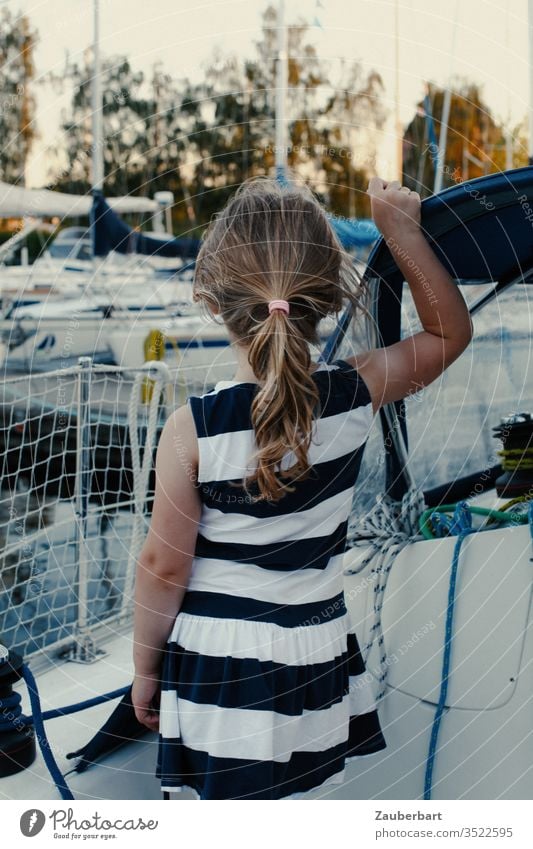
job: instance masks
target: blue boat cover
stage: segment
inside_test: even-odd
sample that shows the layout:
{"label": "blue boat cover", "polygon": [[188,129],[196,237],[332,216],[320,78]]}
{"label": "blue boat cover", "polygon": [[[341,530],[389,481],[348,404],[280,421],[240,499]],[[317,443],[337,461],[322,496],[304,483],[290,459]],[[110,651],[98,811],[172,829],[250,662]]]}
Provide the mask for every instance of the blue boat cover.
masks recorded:
{"label": "blue boat cover", "polygon": [[95,192],[91,214],[91,224],[93,232],[94,255],[99,256],[106,256],[111,250],[122,254],[131,253],[153,256],[187,259],[196,257],[200,244],[200,240],[195,238],[173,238],[166,240],[161,240],[135,230],[128,226],[111,208],[101,193]]}
{"label": "blue boat cover", "polygon": [[345,249],[370,247],[380,236],[379,230],[371,219],[345,219],[330,215],[328,217],[333,228],[339,240]]}

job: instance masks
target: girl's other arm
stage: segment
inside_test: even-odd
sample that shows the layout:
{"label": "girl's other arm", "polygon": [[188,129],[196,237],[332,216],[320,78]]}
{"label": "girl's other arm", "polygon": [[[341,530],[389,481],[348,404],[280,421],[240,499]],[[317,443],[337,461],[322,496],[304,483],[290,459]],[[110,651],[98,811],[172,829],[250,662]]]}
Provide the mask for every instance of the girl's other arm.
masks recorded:
{"label": "girl's other arm", "polygon": [[181,407],[170,416],[162,432],[157,450],[155,495],[149,531],[137,561],[134,614],[134,656],[135,678],[131,695],[137,718],[151,729],[158,730],[158,716],[154,706],[158,696],[162,652],[179,609],[188,584],[195,548],[201,505],[196,485],[197,463],[197,442],[194,424],[189,407]]}
{"label": "girl's other arm", "polygon": [[410,289],[423,330],[390,346],[371,350],[354,357],[352,361],[369,387],[375,411],[384,404],[400,399],[432,382],[466,349],[472,337],[472,325],[466,304],[457,286],[432,249],[420,230],[420,196],[415,192],[408,193],[397,181],[388,184],[375,176],[369,183],[373,217]]}

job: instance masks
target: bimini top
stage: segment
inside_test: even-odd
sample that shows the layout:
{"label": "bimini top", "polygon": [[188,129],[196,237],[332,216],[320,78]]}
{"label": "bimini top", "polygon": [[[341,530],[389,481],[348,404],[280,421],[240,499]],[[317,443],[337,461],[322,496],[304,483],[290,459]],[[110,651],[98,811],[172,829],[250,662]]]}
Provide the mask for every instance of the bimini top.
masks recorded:
{"label": "bimini top", "polygon": [[[525,275],[533,268],[533,166],[493,174],[453,186],[422,201],[421,214],[421,225],[423,233],[453,278],[462,283],[503,282]],[[370,254],[364,276],[366,280],[379,280],[377,303],[377,325],[383,346],[392,344],[400,339],[401,307],[403,278],[382,236]],[[349,325],[352,316],[351,309],[347,309],[325,347],[322,358],[329,361],[335,354]]]}
{"label": "bimini top", "polygon": [[[84,216],[89,215],[92,204],[91,194],[79,195],[66,193],[44,189],[34,189],[10,184],[0,181],[0,218],[47,217],[58,216],[62,218]],[[148,198],[127,196],[108,199],[110,206],[120,214],[130,213],[155,212],[158,208],[156,201]]]}
{"label": "bimini top", "polygon": [[[429,242],[451,275],[462,282],[499,281],[516,277],[533,268],[533,166],[496,173],[452,186],[422,201],[421,226]],[[401,280],[401,275],[383,239],[379,239],[368,260],[368,276],[377,276],[391,283]]]}
{"label": "bimini top", "polygon": [[[452,277],[462,283],[494,282],[493,289],[519,279],[533,280],[533,167],[526,167],[487,176],[453,186],[422,201],[421,218],[422,231]],[[382,346],[390,346],[401,339],[401,303],[404,278],[384,241],[381,237],[370,254],[364,278],[377,287],[373,310],[373,327]],[[389,494],[398,501],[407,489],[408,482],[396,442],[398,438],[394,425],[382,409],[380,413],[386,454],[386,483]],[[329,361],[334,358],[351,322],[352,310],[348,307],[324,348],[322,359]],[[407,432],[403,400],[390,405],[395,409],[403,439],[407,445]]]}

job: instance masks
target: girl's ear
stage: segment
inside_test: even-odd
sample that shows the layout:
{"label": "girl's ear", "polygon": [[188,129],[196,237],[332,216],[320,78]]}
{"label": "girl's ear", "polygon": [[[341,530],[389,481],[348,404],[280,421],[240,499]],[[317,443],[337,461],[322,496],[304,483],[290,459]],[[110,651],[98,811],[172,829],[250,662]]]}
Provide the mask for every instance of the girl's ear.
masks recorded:
{"label": "girl's ear", "polygon": [[212,315],[220,315],[220,305],[216,299],[204,296],[200,297],[193,295],[193,300],[197,302],[202,302],[207,308]]}
{"label": "girl's ear", "polygon": [[219,305],[216,301],[208,300],[206,302],[209,309],[213,315],[219,315],[221,310]]}

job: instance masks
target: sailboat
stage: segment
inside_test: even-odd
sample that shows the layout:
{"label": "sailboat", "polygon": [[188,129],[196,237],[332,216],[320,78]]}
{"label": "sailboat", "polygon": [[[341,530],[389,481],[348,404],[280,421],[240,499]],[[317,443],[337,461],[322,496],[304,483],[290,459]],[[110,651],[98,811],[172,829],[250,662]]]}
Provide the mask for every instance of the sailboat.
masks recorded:
{"label": "sailboat", "polygon": [[[197,249],[197,240],[186,239],[175,244],[174,257],[170,260],[158,255],[157,248],[162,244],[174,242],[172,234],[155,229],[146,237],[154,248],[150,256],[139,257],[135,251],[135,233],[122,244],[110,249],[95,264],[91,230],[81,226],[69,226],[61,230],[32,265],[0,265],[0,294],[2,314],[7,319],[16,309],[37,303],[53,301],[67,298],[80,297],[88,287],[92,293],[106,292],[106,287],[125,288],[131,293],[137,283],[161,282],[162,275],[169,276],[182,272]],[[0,182],[0,218],[22,218],[25,226],[0,247],[0,263],[4,263],[32,231],[43,228],[53,233],[56,227],[44,223],[44,218],[59,217],[63,219],[92,216],[93,199],[88,195],[75,195],[44,189],[29,189]],[[110,216],[129,213],[150,214],[153,226],[159,225],[174,196],[168,192],[156,192],[154,198],[128,197],[107,198],[104,210],[99,203],[99,215],[103,216],[108,209]],[[93,216],[96,226],[103,227],[99,218]]]}

